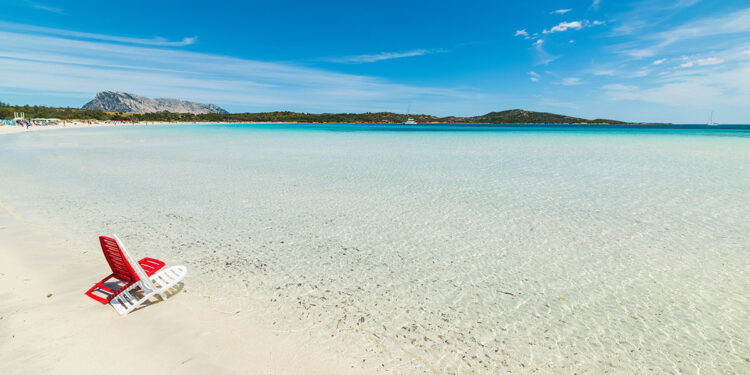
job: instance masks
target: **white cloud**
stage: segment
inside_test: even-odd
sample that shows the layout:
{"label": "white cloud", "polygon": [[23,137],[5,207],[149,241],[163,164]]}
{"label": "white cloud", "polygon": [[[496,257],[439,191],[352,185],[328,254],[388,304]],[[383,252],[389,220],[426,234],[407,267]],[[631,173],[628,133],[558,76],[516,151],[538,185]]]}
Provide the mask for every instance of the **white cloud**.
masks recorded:
{"label": "white cloud", "polygon": [[617,72],[614,70],[608,69],[610,70],[598,70],[593,73],[594,75],[601,76],[613,76],[617,75]]}
{"label": "white cloud", "polygon": [[401,52],[383,52],[375,54],[367,54],[337,58],[327,59],[327,61],[339,63],[371,63],[386,60],[396,59],[410,57],[421,56],[434,53],[443,52],[445,51],[443,50],[416,49],[416,50]]}
{"label": "white cloud", "polygon": [[630,91],[639,89],[637,86],[620,84],[609,84],[602,87],[606,90],[615,91]]}
{"label": "white cloud", "polygon": [[714,104],[724,106],[743,106],[750,101],[750,64],[744,63],[732,67],[728,69],[710,74],[697,74],[685,75],[673,74],[664,78],[654,86],[646,88],[619,84],[603,86],[604,93],[612,100],[640,101],[679,107],[703,107]]}
{"label": "white cloud", "polygon": [[552,11],[551,10],[550,14],[556,14],[563,15],[573,10],[571,9],[560,9]]}
{"label": "white cloud", "polygon": [[640,49],[632,49],[621,51],[624,53],[632,57],[638,58],[642,58],[651,57],[655,56],[657,51],[655,49],[649,48],[644,48]]}
{"label": "white cloud", "polygon": [[115,36],[100,34],[82,32],[52,28],[5,22],[0,21],[0,29],[11,30],[15,32],[25,32],[37,34],[51,35],[79,39],[84,39],[123,43],[132,44],[154,46],[175,47],[191,45],[196,42],[197,37],[186,37],[179,41],[170,41],[161,37],[156,37],[147,39],[143,38],[138,38]]}
{"label": "white cloud", "polygon": [[548,30],[544,29],[543,34],[546,34],[558,32],[562,32],[567,30],[570,29],[580,30],[583,26],[582,22],[580,21],[575,21],[571,22],[562,22]]}
{"label": "white cloud", "polygon": [[550,63],[559,58],[559,56],[552,55],[546,51],[543,47],[544,39],[538,39],[533,45],[537,53],[536,60],[537,60],[537,64],[542,65],[546,65]]}
{"label": "white cloud", "polygon": [[579,30],[583,28],[587,28],[604,24],[604,22],[597,20],[592,21],[586,20],[581,21],[562,22],[548,30],[546,29],[541,32],[544,34],[548,34],[558,32],[563,32],[571,29],[575,30]]}
{"label": "white cloud", "polygon": [[591,3],[591,8],[595,9],[593,10],[598,10],[601,0],[593,0],[592,5]]}
{"label": "white cloud", "polygon": [[[615,25],[611,31],[613,36],[632,35],[644,36],[652,33],[655,28],[664,29],[667,24],[675,25],[674,19],[676,15],[681,13],[681,10],[695,4],[700,0],[664,0],[660,1],[646,0],[634,0],[628,2],[631,9],[622,13],[616,15]],[[706,12],[698,13],[698,18]]]}
{"label": "white cloud", "polygon": [[750,8],[748,8],[722,16],[706,18],[688,23],[674,29],[655,34],[654,38],[661,39],[666,43],[673,43],[678,41],[699,38],[704,38],[710,36],[732,34],[742,33],[750,31]]}
{"label": "white cloud", "polygon": [[528,73],[532,82],[539,82],[541,78],[541,76],[537,73],[533,71],[531,71]]}
{"label": "white cloud", "polygon": [[[125,91],[151,97],[178,97],[183,99],[258,110],[285,108],[292,110],[338,111],[345,110],[373,110],[393,108],[415,98],[427,98],[436,103],[454,103],[476,96],[459,90],[405,85],[367,76],[341,73],[284,63],[275,63],[214,55],[166,48],[145,47],[98,41],[87,41],[55,36],[37,35],[0,31],[0,44],[3,48],[0,64],[0,88],[9,92],[20,92],[47,97],[79,97],[82,104],[100,90]],[[31,51],[22,53],[14,53],[9,51]]]}
{"label": "white cloud", "polygon": [[652,63],[654,65],[660,65],[667,61],[667,60],[668,59],[665,58],[657,60]]}
{"label": "white cloud", "polygon": [[579,85],[583,83],[580,78],[576,77],[566,77],[568,78],[563,78],[563,80],[559,83],[566,86],[568,86]]}
{"label": "white cloud", "polygon": [[672,7],[677,8],[682,8],[689,7],[696,4],[702,0],[680,0]]}
{"label": "white cloud", "polygon": [[529,35],[525,28],[520,30],[517,30],[514,35],[515,36],[521,36],[528,37]]}
{"label": "white cloud", "polygon": [[30,4],[32,8],[45,11],[62,15],[64,12],[61,8],[57,7],[49,6],[44,4],[36,3],[32,3]]}
{"label": "white cloud", "polygon": [[723,92],[718,88],[690,82],[682,82],[680,83],[670,83],[655,88],[643,89],[633,86],[611,87],[616,85],[610,85],[610,87],[605,87],[605,93],[610,99],[618,101],[638,101],[655,103],[673,106],[693,106],[697,105],[702,106],[722,96]]}
{"label": "white cloud", "polygon": [[[680,48],[695,46],[699,41],[718,36],[724,36],[723,41],[728,42],[730,36],[735,36],[737,41],[741,41],[750,30],[750,8],[748,8],[717,16],[705,17],[685,23],[680,26],[663,31],[649,34],[643,34],[640,41],[634,41],[615,47],[618,52],[637,58],[652,57],[665,48],[680,43]],[[638,21],[634,21],[637,25],[627,25],[619,27],[615,36],[632,33],[650,24],[643,20],[642,14]],[[686,44],[687,41],[696,41],[690,45]]]}
{"label": "white cloud", "polygon": [[689,68],[695,66],[706,66],[722,64],[724,61],[723,59],[714,57],[708,57],[710,58],[698,59],[689,61],[680,65],[680,67]]}

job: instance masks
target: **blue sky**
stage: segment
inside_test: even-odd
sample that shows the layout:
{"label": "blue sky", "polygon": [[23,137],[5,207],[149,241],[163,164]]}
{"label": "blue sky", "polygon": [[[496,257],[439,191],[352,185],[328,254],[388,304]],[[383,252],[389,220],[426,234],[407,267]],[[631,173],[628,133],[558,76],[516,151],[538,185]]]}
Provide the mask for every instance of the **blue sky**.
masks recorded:
{"label": "blue sky", "polygon": [[281,110],[319,112],[407,111],[439,115],[472,115],[513,108],[553,112],[582,117],[684,123],[705,123],[712,110],[718,123],[750,123],[750,4],[747,0],[519,1],[264,1],[140,1],[112,2],[104,1],[0,0],[0,102],[80,107],[100,90],[120,90],[153,97],[171,97],[217,104],[233,112]]}

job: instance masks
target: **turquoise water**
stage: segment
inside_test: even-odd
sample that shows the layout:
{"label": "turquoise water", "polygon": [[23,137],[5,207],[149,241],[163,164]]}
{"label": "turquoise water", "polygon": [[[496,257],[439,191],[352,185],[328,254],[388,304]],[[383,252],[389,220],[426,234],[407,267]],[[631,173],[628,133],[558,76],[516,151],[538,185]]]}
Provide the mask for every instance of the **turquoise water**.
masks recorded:
{"label": "turquoise water", "polygon": [[229,311],[242,310],[242,317],[286,331],[297,331],[329,349],[364,359],[362,366],[375,372],[468,374],[525,373],[741,373],[750,371],[750,294],[750,213],[750,127],[623,128],[545,127],[422,127],[405,129],[396,125],[280,125],[131,127],[35,132],[0,137],[0,198],[35,220],[63,229],[82,245],[96,250],[95,235],[116,232],[137,252],[189,266],[188,292],[210,295]]}

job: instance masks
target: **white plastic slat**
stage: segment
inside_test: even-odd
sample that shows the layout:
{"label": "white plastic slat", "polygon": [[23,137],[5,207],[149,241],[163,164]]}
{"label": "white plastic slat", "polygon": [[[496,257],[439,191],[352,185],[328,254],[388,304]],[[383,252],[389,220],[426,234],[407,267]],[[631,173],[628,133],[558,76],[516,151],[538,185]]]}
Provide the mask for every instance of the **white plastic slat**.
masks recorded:
{"label": "white plastic slat", "polygon": [[[181,265],[177,265],[161,271],[151,276],[146,284],[159,284],[151,289],[140,283],[135,284],[124,291],[110,303],[120,315],[124,315],[135,309],[155,294],[162,294],[179,283],[187,274],[187,268]],[[134,287],[140,287],[144,293],[141,298],[137,298],[130,293]]]}

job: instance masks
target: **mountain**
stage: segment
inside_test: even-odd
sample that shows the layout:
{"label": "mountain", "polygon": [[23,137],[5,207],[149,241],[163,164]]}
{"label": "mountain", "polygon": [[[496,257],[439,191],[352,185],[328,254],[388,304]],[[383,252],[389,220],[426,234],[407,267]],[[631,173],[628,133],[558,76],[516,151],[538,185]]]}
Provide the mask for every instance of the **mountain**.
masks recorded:
{"label": "mountain", "polygon": [[213,113],[228,114],[227,111],[213,104],[204,104],[168,98],[148,98],[129,93],[121,92],[103,91],[96,94],[93,100],[85,104],[82,108],[88,110],[98,110],[110,112],[131,113],[144,113],[163,112],[201,114]]}

